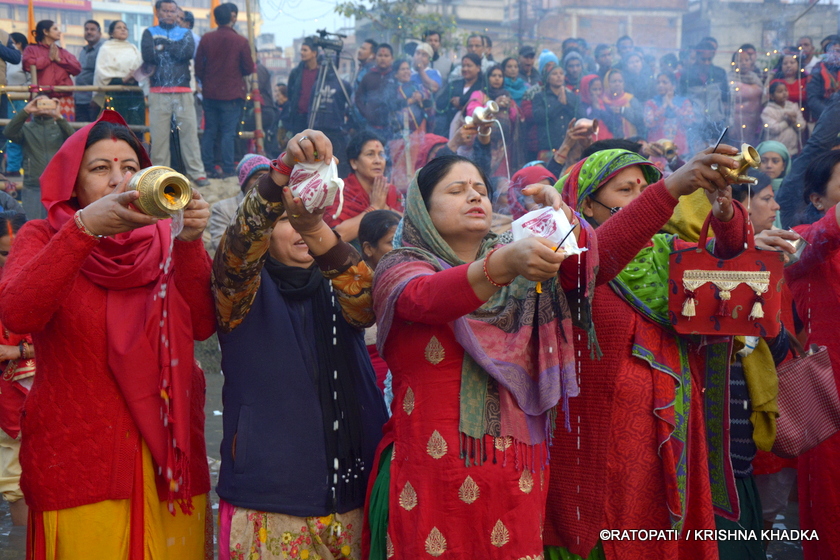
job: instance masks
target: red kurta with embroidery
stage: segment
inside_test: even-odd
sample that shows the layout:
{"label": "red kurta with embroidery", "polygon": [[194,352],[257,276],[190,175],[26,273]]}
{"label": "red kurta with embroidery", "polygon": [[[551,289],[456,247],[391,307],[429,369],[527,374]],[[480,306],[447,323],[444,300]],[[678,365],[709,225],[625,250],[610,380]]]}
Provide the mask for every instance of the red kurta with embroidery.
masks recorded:
{"label": "red kurta with embroidery", "polygon": [[[580,395],[569,402],[572,432],[557,428],[551,450],[553,467],[546,512],[545,545],[564,547],[585,558],[598,543],[601,530],[672,529],[668,503],[673,504],[674,494],[665,481],[673,476],[675,467],[665,450],[658,447],[664,433],[670,432],[669,426],[654,413],[655,398],[673,397],[677,392],[672,378],[631,354],[636,335],[648,331],[660,337],[659,328],[649,323],[607,284],[628,264],[670,217],[677,203],[660,181],[644,189],[642,195],[596,230],[600,262],[592,314],[603,357],[599,360],[589,359],[585,333],[576,327],[574,339],[579,360]],[[709,474],[703,403],[702,358],[690,349],[692,379],[687,441],[687,474],[684,531],[715,529]],[[612,539],[602,541],[607,560],[715,560],[718,556],[716,541]],[[731,222],[712,221],[722,255],[729,256],[742,248],[745,210],[738,204]]]}
{"label": "red kurta with embroidery", "polygon": [[456,340],[448,322],[474,311],[483,303],[475,295],[467,278],[467,264],[413,280],[406,287],[397,303],[395,318],[384,349],[393,377],[393,416],[386,425],[380,451],[393,442],[394,452],[391,467],[388,531],[388,557],[415,560],[436,557],[456,559],[504,559],[537,558],[542,556],[542,528],[548,475],[543,446],[529,446],[507,438],[484,437],[483,464],[467,466],[460,454],[462,437],[459,431],[459,397],[464,349]]}

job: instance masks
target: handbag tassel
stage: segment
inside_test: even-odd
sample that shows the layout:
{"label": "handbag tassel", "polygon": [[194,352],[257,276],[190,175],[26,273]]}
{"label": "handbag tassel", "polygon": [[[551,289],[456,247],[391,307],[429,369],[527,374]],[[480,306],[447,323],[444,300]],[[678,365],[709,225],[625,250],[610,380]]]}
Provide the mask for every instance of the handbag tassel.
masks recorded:
{"label": "handbag tassel", "polygon": [[764,312],[763,308],[764,298],[760,295],[756,295],[749,318],[750,319],[760,319],[764,318]]}
{"label": "handbag tassel", "polygon": [[717,316],[724,317],[729,316],[730,312],[728,302],[731,297],[731,292],[726,290],[720,290],[720,304],[718,309]]}
{"label": "handbag tassel", "polygon": [[686,317],[692,317],[696,316],[696,295],[694,291],[687,290],[685,291],[686,299],[683,304],[682,311],[682,315]]}

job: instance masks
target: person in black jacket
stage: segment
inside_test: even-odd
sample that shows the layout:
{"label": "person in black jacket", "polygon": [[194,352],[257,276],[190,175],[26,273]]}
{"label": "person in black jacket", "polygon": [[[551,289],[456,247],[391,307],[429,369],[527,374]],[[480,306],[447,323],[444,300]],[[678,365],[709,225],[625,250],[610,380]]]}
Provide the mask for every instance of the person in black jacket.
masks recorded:
{"label": "person in black jacket", "polygon": [[377,48],[376,53],[375,66],[367,72],[361,82],[355,97],[356,106],[369,127],[386,140],[390,140],[393,135],[393,129],[391,125],[392,114],[395,110],[394,103],[397,87],[394,79],[393,64],[394,60],[392,47],[386,43],[380,43]]}
{"label": "person in black jacket", "polygon": [[729,85],[727,75],[723,68],[712,65],[716,52],[716,45],[710,41],[703,40],[695,48],[695,62],[685,68],[680,79],[679,89],[682,95],[688,97],[697,108],[698,113],[703,116],[701,126],[695,127],[689,130],[689,143],[692,148],[701,146],[705,147],[705,142],[711,138],[712,142],[725,125],[727,108],[729,101]]}
{"label": "person in black jacket", "polygon": [[462,58],[461,67],[461,79],[450,81],[445,88],[441,89],[437,97],[437,106],[438,116],[435,120],[435,132],[440,135],[448,137],[451,122],[457,113],[464,110],[472,93],[484,89],[485,84],[481,68],[481,59],[477,54],[469,53]]}
{"label": "person in black jacket", "polygon": [[156,165],[170,166],[170,142],[171,120],[174,115],[179,130],[181,155],[186,173],[200,186],[209,186],[201,156],[197,133],[197,124],[192,90],[190,85],[191,77],[190,62],[195,52],[195,42],[191,31],[176,24],[178,9],[175,0],[157,0],[155,7],[160,24],[144,30],[141,42],[141,52],[145,68],[154,69],[150,77],[149,112],[152,162]]}
{"label": "person in black jacket", "polygon": [[807,101],[807,106],[813,118],[817,120],[829,104],[829,100],[840,88],[838,84],[840,80],[840,39],[831,39],[826,45],[822,61],[818,63],[811,72],[809,81],[806,87]]}
{"label": "person in black jacket", "polygon": [[301,61],[298,65],[290,74],[288,84],[288,100],[281,115],[284,125],[290,136],[300,132],[308,127],[310,105],[312,100],[319,71],[318,50],[313,37],[306,37],[299,50]]}
{"label": "person in black jacket", "polygon": [[530,101],[523,101],[523,113],[527,119],[531,119],[534,125],[536,133],[536,147],[530,142],[529,148],[537,152],[538,156],[546,157],[546,153],[558,148],[564,140],[570,121],[585,116],[579,96],[565,88],[565,73],[562,67],[558,66],[545,73],[545,90],[536,93]]}

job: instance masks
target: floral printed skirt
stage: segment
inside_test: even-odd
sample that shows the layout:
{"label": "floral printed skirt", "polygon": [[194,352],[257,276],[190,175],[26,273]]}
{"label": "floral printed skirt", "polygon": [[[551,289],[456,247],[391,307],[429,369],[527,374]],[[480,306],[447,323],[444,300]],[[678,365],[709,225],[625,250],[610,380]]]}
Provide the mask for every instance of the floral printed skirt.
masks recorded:
{"label": "floral printed skirt", "polygon": [[364,509],[360,508],[341,514],[334,514],[324,517],[297,517],[278,513],[264,512],[233,506],[221,499],[219,509],[220,522],[219,545],[219,560],[339,560],[347,558],[361,560],[361,535]]}

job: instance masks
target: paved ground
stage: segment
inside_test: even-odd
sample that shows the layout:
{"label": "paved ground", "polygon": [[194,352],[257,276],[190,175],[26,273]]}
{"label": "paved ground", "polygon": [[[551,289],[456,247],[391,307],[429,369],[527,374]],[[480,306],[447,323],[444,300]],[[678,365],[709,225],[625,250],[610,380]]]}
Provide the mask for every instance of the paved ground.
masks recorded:
{"label": "paved ground", "polygon": [[[222,377],[219,371],[219,356],[218,343],[215,336],[200,344],[196,347],[196,356],[204,369],[207,377],[206,430],[207,450],[214,486],[219,458],[219,447],[222,435],[222,408],[221,399]],[[8,508],[5,502],[0,499],[0,560],[22,560],[25,554],[25,528],[11,526],[11,520]],[[802,560],[802,553],[799,543],[781,541],[771,543],[768,552],[768,560]],[[238,186],[233,177],[225,180],[211,180],[212,185],[201,191],[210,203],[236,194]],[[775,528],[780,529],[799,529],[798,504],[792,501],[788,508],[778,521]],[[214,510],[218,511],[218,497],[211,491]]]}

